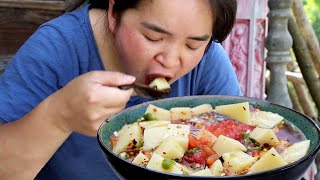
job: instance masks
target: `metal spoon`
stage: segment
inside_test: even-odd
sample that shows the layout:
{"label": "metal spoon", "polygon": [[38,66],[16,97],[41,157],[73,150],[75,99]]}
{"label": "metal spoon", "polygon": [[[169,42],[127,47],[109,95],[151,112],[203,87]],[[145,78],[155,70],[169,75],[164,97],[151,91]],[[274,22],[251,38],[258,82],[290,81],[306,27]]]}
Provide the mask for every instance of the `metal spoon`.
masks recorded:
{"label": "metal spoon", "polygon": [[162,98],[166,96],[170,93],[171,89],[171,88],[160,90],[159,90],[155,88],[149,87],[148,85],[142,84],[135,82],[134,83],[129,85],[123,85],[118,87],[121,89],[122,89],[126,90],[131,88],[135,88],[137,90],[145,96],[150,97],[152,97],[156,99]]}

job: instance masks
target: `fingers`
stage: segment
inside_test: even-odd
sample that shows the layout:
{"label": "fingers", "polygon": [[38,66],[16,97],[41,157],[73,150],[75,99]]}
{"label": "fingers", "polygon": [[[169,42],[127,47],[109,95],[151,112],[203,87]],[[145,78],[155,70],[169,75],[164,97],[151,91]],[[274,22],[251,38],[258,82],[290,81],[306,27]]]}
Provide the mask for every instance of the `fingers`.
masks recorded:
{"label": "fingers", "polygon": [[99,91],[100,97],[102,99],[104,99],[104,107],[111,107],[109,108],[118,107],[124,107],[130,98],[133,92],[133,89],[123,90],[120,89],[116,87],[102,86]]}
{"label": "fingers", "polygon": [[136,78],[133,76],[118,72],[102,71],[92,71],[94,72],[90,72],[89,74],[96,82],[106,86],[118,86],[128,84],[132,84],[135,80]]}
{"label": "fingers", "polygon": [[134,82],[135,81],[135,77],[118,72],[96,71],[91,73],[91,78],[94,78],[94,81],[101,85],[96,89],[95,90],[95,94],[99,97],[95,97],[103,101],[103,105],[105,108],[110,107],[110,108],[121,107],[125,106],[133,92],[133,89],[123,90],[119,89],[118,86],[126,84],[130,84]]}
{"label": "fingers", "polygon": [[103,118],[98,119],[93,122],[82,128],[79,128],[79,131],[77,131],[78,133],[83,134],[89,136],[93,136],[91,137],[97,136],[97,134],[98,130],[102,123],[112,116],[113,115],[121,111],[124,108],[108,108],[110,109],[106,109],[104,113],[105,113],[105,117],[104,115]]}
{"label": "fingers", "polygon": [[135,77],[117,72],[97,71],[93,71],[80,76],[71,82],[60,91],[58,98],[67,108],[59,107],[60,109],[63,108],[63,113],[61,116],[64,122],[69,125],[71,130],[84,134],[92,136],[96,136],[97,130],[102,122],[109,118],[113,114],[117,113],[124,109],[133,92],[133,89],[125,90],[118,89],[118,86],[123,85],[130,84],[135,81]]}

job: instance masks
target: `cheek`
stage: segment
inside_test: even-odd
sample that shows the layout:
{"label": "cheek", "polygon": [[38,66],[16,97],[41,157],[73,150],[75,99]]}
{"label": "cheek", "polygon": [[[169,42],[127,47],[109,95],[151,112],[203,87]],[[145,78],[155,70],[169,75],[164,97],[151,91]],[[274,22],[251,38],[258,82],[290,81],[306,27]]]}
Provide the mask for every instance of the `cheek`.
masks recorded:
{"label": "cheek", "polygon": [[116,35],[116,48],[118,53],[119,61],[123,64],[126,71],[127,72],[131,72],[136,69],[136,71],[146,65],[150,56],[146,50],[146,46],[139,35],[129,31],[119,31]]}
{"label": "cheek", "polygon": [[191,54],[187,57],[184,58],[183,63],[182,69],[180,71],[179,70],[177,74],[181,77],[191,71],[200,61],[203,55],[203,54],[198,53],[200,54]]}
{"label": "cheek", "polygon": [[119,53],[119,57],[121,57],[121,59],[127,60],[130,55],[132,59],[132,56],[136,57],[141,51],[142,47],[137,41],[137,37],[133,34],[125,33],[119,33],[116,40],[117,48],[117,49]]}
{"label": "cheek", "polygon": [[187,61],[186,66],[187,67],[190,69],[193,69],[200,61],[202,57],[202,55],[197,55],[193,56]]}

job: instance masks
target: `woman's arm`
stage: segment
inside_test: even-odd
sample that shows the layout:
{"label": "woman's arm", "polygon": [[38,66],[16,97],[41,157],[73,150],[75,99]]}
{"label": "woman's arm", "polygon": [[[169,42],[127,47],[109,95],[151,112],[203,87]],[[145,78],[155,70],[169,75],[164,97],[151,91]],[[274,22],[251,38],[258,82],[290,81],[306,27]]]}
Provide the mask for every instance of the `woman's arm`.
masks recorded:
{"label": "woman's arm", "polygon": [[126,84],[131,84],[135,79],[129,76],[120,73],[103,71],[93,71],[80,76],[72,81],[64,87],[51,95],[43,101],[30,112],[18,120],[0,125],[0,179],[34,179],[41,169],[73,131],[89,136],[96,136],[97,130],[101,123],[111,115],[120,111],[124,108],[131,95],[133,90],[119,90],[118,86]]}
{"label": "woman's arm", "polygon": [[71,133],[71,131],[64,130],[55,122],[57,118],[52,109],[50,109],[50,97],[49,97],[38,105],[35,109],[19,120],[13,122],[0,125],[0,142],[1,146],[0,151],[0,179],[34,179],[37,174],[53,155],[56,151],[68,137]]}
{"label": "woman's arm", "polygon": [[58,27],[54,22],[39,28],[20,49],[0,78],[0,122],[4,123],[0,125],[0,179],[34,179],[39,172],[72,132],[76,132],[89,136],[96,136],[99,125],[109,116],[122,110],[132,94],[132,90],[119,90],[118,86],[132,83],[136,78],[119,73],[103,71],[93,71],[85,73],[87,69],[78,66],[94,56],[89,53],[85,55],[77,53],[88,52],[92,49],[81,28],[77,29],[75,25],[66,30],[65,23]]}

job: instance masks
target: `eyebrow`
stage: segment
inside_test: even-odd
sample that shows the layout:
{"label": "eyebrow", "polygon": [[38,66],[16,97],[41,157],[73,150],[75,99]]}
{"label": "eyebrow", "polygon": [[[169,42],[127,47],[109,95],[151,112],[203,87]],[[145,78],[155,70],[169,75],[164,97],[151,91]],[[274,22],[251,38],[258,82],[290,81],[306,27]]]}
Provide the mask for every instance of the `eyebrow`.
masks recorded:
{"label": "eyebrow", "polygon": [[169,32],[158,26],[157,25],[145,22],[140,23],[144,26],[144,27],[157,32],[166,34],[171,35],[173,34]]}
{"label": "eyebrow", "polygon": [[207,41],[208,40],[210,36],[208,35],[204,35],[202,36],[190,36],[186,38],[199,41]]}
{"label": "eyebrow", "polygon": [[[157,32],[170,35],[174,35],[172,33],[154,24],[149,23],[145,22],[140,23],[144,26],[144,27]],[[207,35],[197,36],[188,36],[187,39],[190,39],[198,41],[205,41],[209,39],[210,37],[210,36],[206,34]]]}

